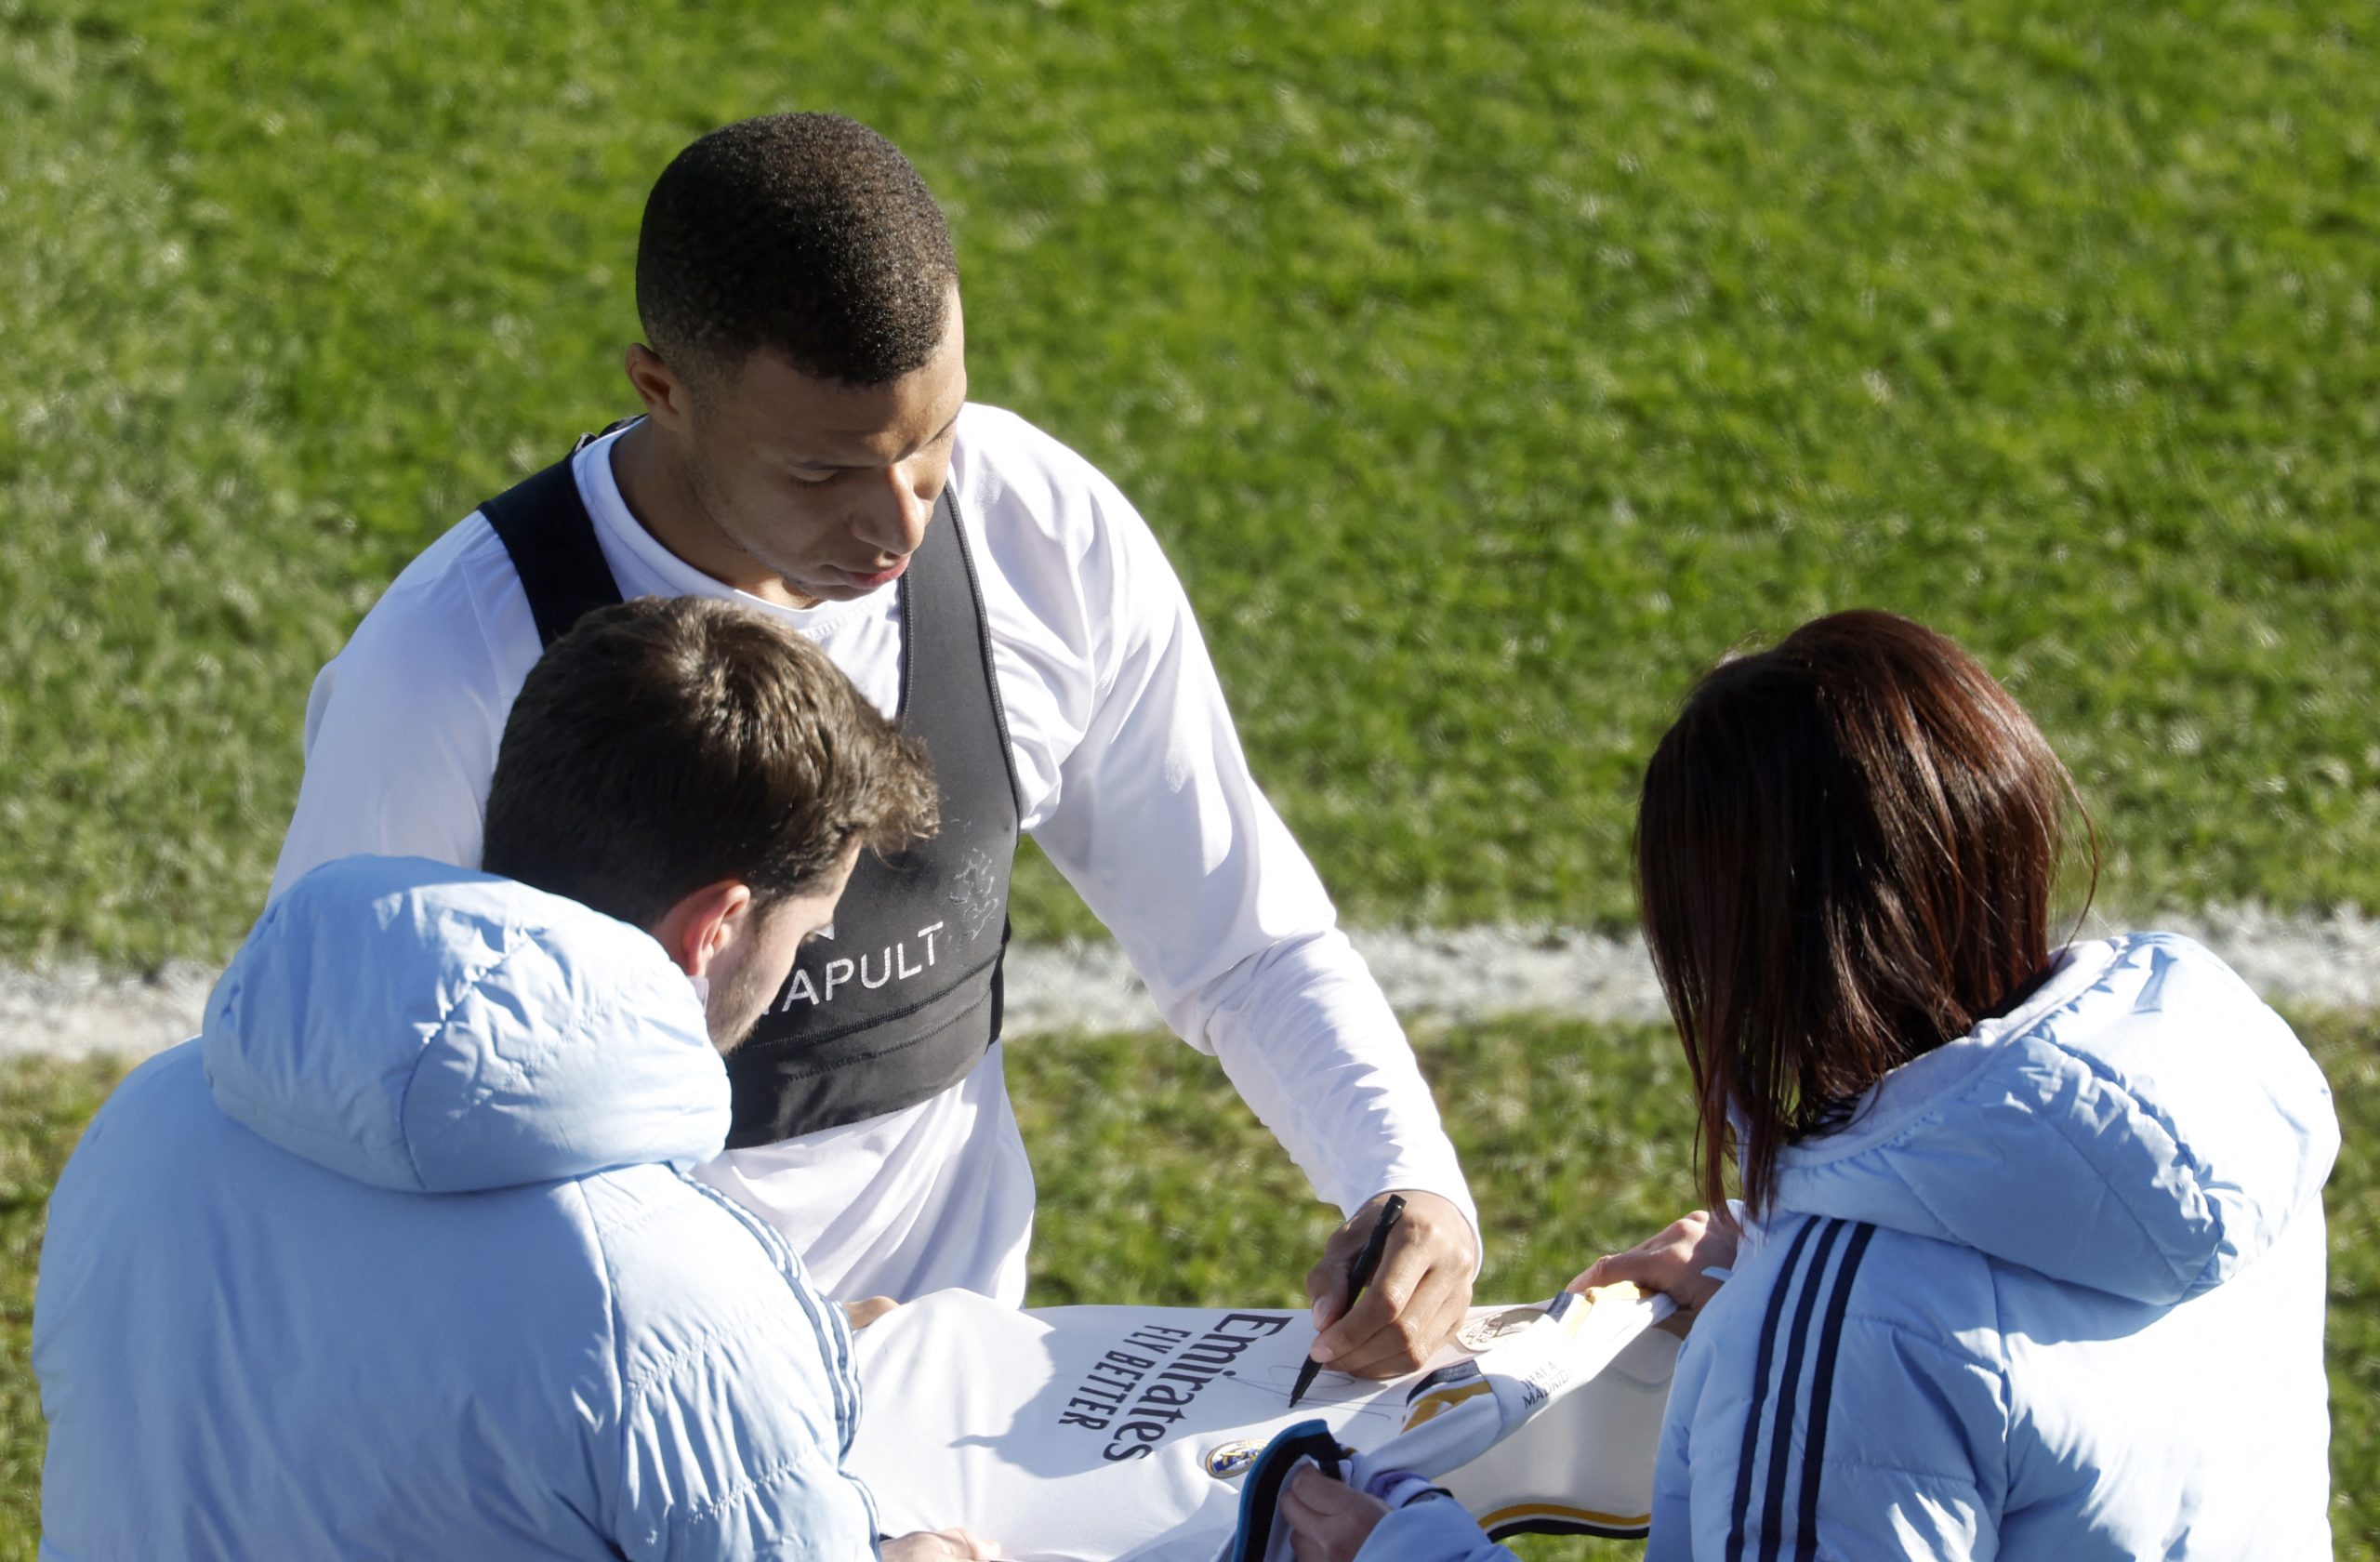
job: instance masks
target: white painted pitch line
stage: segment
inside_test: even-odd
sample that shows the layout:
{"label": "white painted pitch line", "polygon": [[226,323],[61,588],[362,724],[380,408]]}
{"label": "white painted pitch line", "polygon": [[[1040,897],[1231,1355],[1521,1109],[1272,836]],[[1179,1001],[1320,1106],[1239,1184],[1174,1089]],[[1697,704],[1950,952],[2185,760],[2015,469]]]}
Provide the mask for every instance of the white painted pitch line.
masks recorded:
{"label": "white painted pitch line", "polygon": [[[1443,931],[1358,931],[1352,935],[1395,1007],[1409,1019],[1460,1023],[1529,1012],[1606,1022],[1657,1022],[1666,1013],[1641,941],[1563,929],[1484,926]],[[214,972],[185,962],[152,977],[109,975],[86,967],[30,973],[0,969],[0,1053],[148,1055],[194,1032]],[[2194,936],[2220,955],[2268,1000],[2286,1007],[2361,1013],[2380,1011],[2380,920],[2349,908],[2317,918],[2287,917],[2250,907],[2215,909],[2156,920],[2152,925]],[[1006,983],[1006,1031],[1010,1036],[1066,1031],[1103,1033],[1162,1028],[1157,1009],[1118,949],[1104,941],[1012,946]]]}
{"label": "white painted pitch line", "polygon": [[[1408,1018],[1458,1023],[1529,1013],[1607,1022],[1661,1022],[1668,1012],[1640,937],[1619,938],[1574,930],[1481,925],[1445,931],[1357,931],[1351,934],[1395,1008]],[[2251,907],[2215,909],[2135,924],[2188,934],[2219,954],[2268,1000],[2285,1007],[2361,1013],[2380,1010],[2380,920],[2349,908],[2319,918],[2285,917]],[[1072,1030],[1104,1032],[1155,1028],[1162,1025],[1144,989],[1112,944],[1015,947],[1011,954],[1006,1029],[1012,1034]],[[2085,932],[2098,937],[2116,930],[2095,915]]]}

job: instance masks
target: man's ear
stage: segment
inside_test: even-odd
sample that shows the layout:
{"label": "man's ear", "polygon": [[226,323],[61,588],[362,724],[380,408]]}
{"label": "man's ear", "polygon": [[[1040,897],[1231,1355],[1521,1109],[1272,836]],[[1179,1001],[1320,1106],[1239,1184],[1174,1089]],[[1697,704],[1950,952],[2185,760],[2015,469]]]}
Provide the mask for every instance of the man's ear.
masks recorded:
{"label": "man's ear", "polygon": [[706,976],[712,962],[749,929],[753,894],[748,885],[737,880],[724,880],[697,889],[675,903],[651,931],[682,972],[691,977]]}
{"label": "man's ear", "polygon": [[657,354],[642,343],[632,343],[626,351],[624,367],[652,422],[675,433],[684,433],[692,413],[692,395],[689,387]]}

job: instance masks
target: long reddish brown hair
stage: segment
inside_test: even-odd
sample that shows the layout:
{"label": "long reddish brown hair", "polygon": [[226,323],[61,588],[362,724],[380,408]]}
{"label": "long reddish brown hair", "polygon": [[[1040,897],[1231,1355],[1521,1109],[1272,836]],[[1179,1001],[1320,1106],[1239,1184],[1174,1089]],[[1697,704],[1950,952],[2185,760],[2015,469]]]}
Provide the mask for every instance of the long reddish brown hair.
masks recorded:
{"label": "long reddish brown hair", "polygon": [[1700,1179],[1711,1208],[1723,1211],[1730,1149],[1740,1150],[1745,1203],[1755,1215],[1770,1208],[1778,1148],[1844,1123],[1860,1093],[1886,1072],[2012,1007],[2048,973],[2069,810],[2090,827],[2069,776],[2026,712],[1954,642],[1905,617],[1857,610],[1815,619],[1769,650],[1722,662],[1695,687],[1647,766],[1636,827],[1637,880],[1645,935],[1687,1054],[1699,1100]]}

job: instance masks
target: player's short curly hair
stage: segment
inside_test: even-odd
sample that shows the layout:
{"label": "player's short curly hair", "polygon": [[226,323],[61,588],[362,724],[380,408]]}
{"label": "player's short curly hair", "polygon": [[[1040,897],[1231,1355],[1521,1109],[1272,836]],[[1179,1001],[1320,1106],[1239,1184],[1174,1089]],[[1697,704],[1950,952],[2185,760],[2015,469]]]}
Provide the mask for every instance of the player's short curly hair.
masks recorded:
{"label": "player's short curly hair", "polygon": [[872,129],[841,115],[799,112],[747,119],[710,132],[681,152],[659,177],[644,210],[637,257],[636,299],[651,349],[698,390],[733,376],[758,349],[774,349],[804,374],[858,386],[884,386],[924,364],[943,339],[958,268],[944,215],[915,168],[896,147]]}

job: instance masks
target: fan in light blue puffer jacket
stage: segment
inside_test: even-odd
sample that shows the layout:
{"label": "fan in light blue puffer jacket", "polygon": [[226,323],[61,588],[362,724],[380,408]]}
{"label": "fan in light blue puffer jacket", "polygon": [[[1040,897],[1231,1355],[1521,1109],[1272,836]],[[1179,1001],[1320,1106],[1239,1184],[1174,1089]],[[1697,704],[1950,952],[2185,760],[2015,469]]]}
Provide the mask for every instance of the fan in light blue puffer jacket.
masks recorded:
{"label": "fan in light blue puffer jacket", "polygon": [[[2316,1558],[2328,1556],[2323,1184],[2341,1145],[2330,1093],[2316,1066],[2282,1021],[2217,959],[2187,938],[2147,933],[2074,946],[2022,1007],[1885,1074],[1844,1129],[1781,1150],[1774,1212],[1749,1230],[1732,1275],[1696,1323],[1678,1365],[1659,1462],[1650,1557]],[[1453,1502],[1429,1502],[1389,1515],[1361,1549],[1359,1562],[1444,1562],[1501,1553]]]}
{"label": "fan in light blue puffer jacket", "polygon": [[685,1173],[722,1146],[730,1088],[689,981],[647,933],[555,895],[427,861],[362,857],[325,865],[272,905],[210,996],[203,1035],[137,1069],[99,1113],[58,1184],[41,1261],[33,1355],[51,1430],[44,1476],[44,1558],[70,1562],[129,1558],[858,1558],[873,1555],[877,1529],[866,1491],[839,1466],[857,1423],[850,1332],[782,1239]]}

